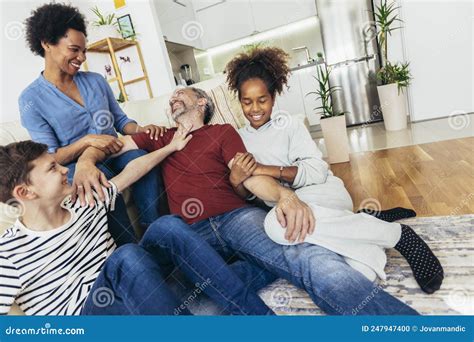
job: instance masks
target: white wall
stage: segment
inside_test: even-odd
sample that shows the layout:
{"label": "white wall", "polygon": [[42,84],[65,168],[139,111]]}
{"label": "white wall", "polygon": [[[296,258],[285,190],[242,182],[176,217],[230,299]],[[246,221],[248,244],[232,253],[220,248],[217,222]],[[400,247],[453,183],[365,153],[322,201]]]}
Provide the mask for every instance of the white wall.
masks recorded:
{"label": "white wall", "polygon": [[473,23],[474,19],[473,0],[398,0],[401,6],[400,15],[404,22],[402,30],[396,31],[389,40],[389,60],[394,61],[409,61],[413,80],[408,92],[410,104],[410,113],[412,122],[448,116],[454,113],[463,112],[474,112],[474,52],[473,48],[474,32]]}
{"label": "white wall", "polygon": [[[0,5],[0,26],[2,35],[0,41],[0,123],[19,119],[17,100],[22,90],[37,77],[44,67],[44,62],[42,58],[32,54],[26,46],[23,29],[21,23],[29,16],[31,11],[49,0],[33,0],[27,1],[1,0]],[[145,63],[150,79],[154,97],[170,92],[175,87],[169,60],[152,0],[127,0],[127,6],[115,12],[118,16],[130,14],[140,42]],[[90,8],[96,5],[103,11],[114,11],[113,0],[90,1],[74,0],[68,2],[79,8],[82,13],[89,19],[93,18]]]}

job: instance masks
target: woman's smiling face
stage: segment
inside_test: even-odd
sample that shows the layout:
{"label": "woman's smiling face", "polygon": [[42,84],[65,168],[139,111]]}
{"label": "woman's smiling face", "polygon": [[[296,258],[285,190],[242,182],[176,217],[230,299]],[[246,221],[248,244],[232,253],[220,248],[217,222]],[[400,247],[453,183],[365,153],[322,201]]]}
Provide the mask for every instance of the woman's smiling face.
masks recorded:
{"label": "woman's smiling face", "polygon": [[252,78],[243,82],[240,88],[240,101],[244,115],[250,123],[253,128],[257,129],[266,123],[270,120],[274,103],[274,98],[263,80],[259,78]]}
{"label": "woman's smiling face", "polygon": [[86,60],[86,37],[82,32],[69,28],[64,37],[60,38],[57,44],[53,45],[50,44],[45,50],[45,57],[49,55],[49,57],[56,67],[57,67],[63,72],[72,76],[78,72],[82,63]]}

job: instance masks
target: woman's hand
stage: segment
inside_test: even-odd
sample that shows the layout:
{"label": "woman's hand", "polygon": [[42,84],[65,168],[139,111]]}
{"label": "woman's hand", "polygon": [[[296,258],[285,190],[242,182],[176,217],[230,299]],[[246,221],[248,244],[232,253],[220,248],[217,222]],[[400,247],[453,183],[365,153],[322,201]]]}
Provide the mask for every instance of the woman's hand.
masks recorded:
{"label": "woman's hand", "polygon": [[137,133],[142,133],[144,132],[150,135],[150,139],[154,140],[158,140],[158,138],[163,136],[163,135],[167,130],[167,128],[151,124],[142,127],[140,126],[137,127]]}
{"label": "woman's hand", "polygon": [[100,201],[105,201],[105,196],[101,186],[109,187],[111,186],[103,172],[102,172],[92,163],[85,161],[77,161],[73,182],[73,190],[72,199],[74,202],[78,196],[82,207],[85,206],[87,202],[91,208],[94,204],[93,195],[93,188],[97,192]]}
{"label": "woman's hand", "polygon": [[258,164],[252,154],[248,152],[244,153],[239,152],[235,155],[231,170],[230,177],[230,182],[235,186],[239,185],[252,175],[257,168]]}
{"label": "woman's hand", "polygon": [[187,144],[191,139],[192,135],[188,133],[190,132],[193,126],[191,125],[192,126],[186,128],[182,125],[178,123],[178,126],[169,145],[175,151],[181,151]]}
{"label": "woman's hand", "polygon": [[85,138],[88,145],[99,149],[108,155],[114,154],[119,152],[123,148],[123,143],[116,137],[106,134],[99,135],[95,134],[88,134]]}

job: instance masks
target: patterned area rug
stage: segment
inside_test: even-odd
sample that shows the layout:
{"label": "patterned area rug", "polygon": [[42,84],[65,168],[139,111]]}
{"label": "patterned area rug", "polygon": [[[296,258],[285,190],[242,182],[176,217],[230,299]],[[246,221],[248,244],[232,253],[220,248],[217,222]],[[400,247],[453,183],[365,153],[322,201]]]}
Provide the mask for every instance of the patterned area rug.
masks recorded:
{"label": "patterned area rug", "polygon": [[[393,249],[388,250],[388,263],[386,268],[387,280],[379,283],[383,289],[425,315],[445,315],[474,314],[474,215],[457,216],[423,217],[403,220],[398,222],[409,225],[420,235],[424,238],[440,261],[444,268],[445,276],[441,289],[433,294],[429,295],[422,292],[415,280],[411,270],[406,261],[398,252]],[[295,287],[284,280],[279,280],[262,290],[260,294],[266,303],[279,315],[325,315],[320,309],[314,305],[306,292]]]}

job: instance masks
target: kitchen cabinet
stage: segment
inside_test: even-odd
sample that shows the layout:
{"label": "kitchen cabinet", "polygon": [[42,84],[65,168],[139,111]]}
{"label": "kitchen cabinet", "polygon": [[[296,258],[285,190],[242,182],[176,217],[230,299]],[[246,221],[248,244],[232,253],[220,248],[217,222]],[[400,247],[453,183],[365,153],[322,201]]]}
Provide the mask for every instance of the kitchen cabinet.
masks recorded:
{"label": "kitchen cabinet", "polygon": [[201,40],[205,49],[216,46],[241,38],[251,35],[254,31],[254,24],[249,0],[217,2],[213,4],[208,1],[200,0],[193,0],[193,6],[195,7],[196,19],[202,26],[203,31]]}
{"label": "kitchen cabinet", "polygon": [[[156,10],[163,35],[167,41],[191,46],[198,48],[202,48],[202,43],[199,34],[201,30],[200,26],[195,23],[196,19],[194,9],[191,0],[185,0],[173,1],[169,0],[165,1],[159,0],[161,1],[155,1]],[[187,26],[189,30],[189,35],[183,34],[183,31]],[[191,25],[195,27],[188,27]]]}
{"label": "kitchen cabinet", "polygon": [[250,0],[250,3],[256,31],[260,32],[281,26],[307,18],[316,15],[316,0]]}
{"label": "kitchen cabinet", "polygon": [[315,114],[322,109],[314,109],[322,105],[321,99],[317,99],[317,95],[308,93],[317,91],[318,84],[315,78],[317,74],[317,66],[313,66],[305,68],[301,69],[294,72],[297,76],[299,80],[303,104],[306,116],[308,118],[310,125],[319,125],[320,121],[320,114]]}
{"label": "kitchen cabinet", "polygon": [[[162,31],[167,41],[191,46],[201,49],[206,49],[224,44],[234,40],[249,36],[254,33],[264,31],[304,19],[316,15],[316,9],[315,0],[182,0],[176,1],[168,0],[166,1],[156,1],[155,4]],[[195,39],[190,39],[189,35],[183,34],[187,27],[191,34],[201,36]]]}
{"label": "kitchen cabinet", "polygon": [[317,99],[317,95],[312,94],[308,95],[308,93],[315,91],[317,86],[317,82],[314,77],[316,76],[316,65],[293,71],[288,81],[289,89],[284,88],[284,92],[276,97],[276,104],[273,112],[274,116],[278,113],[288,113],[291,115],[295,115],[302,114],[306,116],[310,125],[319,125],[320,121],[320,115],[316,113],[320,110],[315,110],[315,108],[321,106],[321,101]]}

